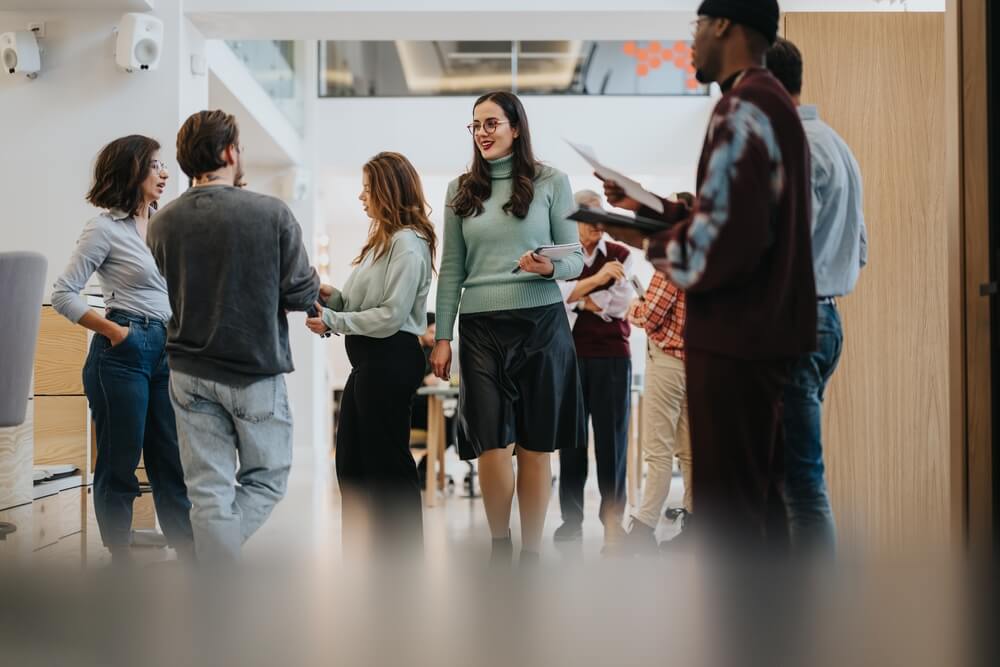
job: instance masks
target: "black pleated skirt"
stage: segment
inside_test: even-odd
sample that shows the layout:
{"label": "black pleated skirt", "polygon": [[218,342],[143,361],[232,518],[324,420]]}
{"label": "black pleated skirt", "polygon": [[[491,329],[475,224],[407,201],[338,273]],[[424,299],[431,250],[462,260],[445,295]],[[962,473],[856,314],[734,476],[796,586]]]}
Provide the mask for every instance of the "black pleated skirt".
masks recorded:
{"label": "black pleated skirt", "polygon": [[512,443],[530,451],[545,452],[583,445],[582,418],[583,403],[574,343],[563,305],[559,303],[541,307],[464,315],[459,319],[460,394],[458,440],[459,455],[464,460],[477,458],[490,449],[502,449]]}

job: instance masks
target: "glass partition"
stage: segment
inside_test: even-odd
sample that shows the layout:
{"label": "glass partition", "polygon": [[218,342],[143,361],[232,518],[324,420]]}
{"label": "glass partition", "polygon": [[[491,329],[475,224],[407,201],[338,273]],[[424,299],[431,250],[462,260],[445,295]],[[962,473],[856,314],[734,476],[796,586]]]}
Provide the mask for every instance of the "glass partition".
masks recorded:
{"label": "glass partition", "polygon": [[491,90],[506,89],[522,94],[567,95],[627,95],[708,96],[708,88],[695,81],[690,42],[684,40],[660,41],[551,41],[329,41],[320,43],[319,91],[320,97],[394,97],[480,94]]}

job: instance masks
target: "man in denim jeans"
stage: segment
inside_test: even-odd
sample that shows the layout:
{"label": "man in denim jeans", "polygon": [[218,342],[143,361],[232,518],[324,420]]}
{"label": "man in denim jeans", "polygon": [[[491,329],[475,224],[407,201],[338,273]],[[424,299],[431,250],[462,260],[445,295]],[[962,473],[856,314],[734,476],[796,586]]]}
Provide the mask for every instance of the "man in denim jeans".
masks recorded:
{"label": "man in denim jeans", "polygon": [[867,237],[862,208],[862,180],[858,165],[850,149],[834,130],[820,120],[816,107],[801,105],[802,57],[795,45],[780,38],[767,54],[767,66],[789,92],[797,106],[809,144],[812,163],[813,256],[818,300],[818,332],[817,351],[800,359],[793,369],[784,397],[785,462],[786,466],[785,493],[792,547],[799,552],[832,555],[835,548],[835,525],[825,483],[821,431],[821,410],[826,386],[837,366],[843,346],[843,331],[834,298],[849,294],[855,286],[861,270],[867,263]]}
{"label": "man in denim jeans", "polygon": [[166,281],[173,314],[168,326],[167,349],[171,371],[170,393],[177,420],[181,460],[192,506],[191,519],[199,562],[224,562],[238,559],[242,544],[262,525],[285,492],[292,456],[292,422],[283,374],[293,370],[285,311],[306,310],[318,300],[320,283],[303,247],[299,225],[281,200],[240,189],[243,172],[236,118],[222,111],[202,111],[188,118],[177,136],[177,158],[183,171],[194,180],[192,187],[157,214],[149,229],[148,244]]}

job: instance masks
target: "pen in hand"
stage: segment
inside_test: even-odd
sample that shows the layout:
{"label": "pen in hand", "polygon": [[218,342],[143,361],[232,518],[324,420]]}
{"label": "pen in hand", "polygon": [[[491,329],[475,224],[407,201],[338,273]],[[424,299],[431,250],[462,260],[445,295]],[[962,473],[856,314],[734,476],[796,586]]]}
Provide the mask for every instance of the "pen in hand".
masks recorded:
{"label": "pen in hand", "polygon": [[[519,263],[511,272],[513,274],[519,274],[522,270]],[[532,258],[536,262],[540,261],[538,256],[534,250],[530,253]]]}

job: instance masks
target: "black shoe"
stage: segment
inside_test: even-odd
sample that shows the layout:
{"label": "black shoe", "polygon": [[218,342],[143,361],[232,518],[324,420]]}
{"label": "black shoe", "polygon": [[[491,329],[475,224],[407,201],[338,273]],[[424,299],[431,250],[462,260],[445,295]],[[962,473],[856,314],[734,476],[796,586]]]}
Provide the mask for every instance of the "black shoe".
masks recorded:
{"label": "black shoe", "polygon": [[628,555],[648,555],[656,553],[657,545],[655,534],[655,527],[651,527],[632,517],[630,530],[624,537],[621,544],[621,548],[624,553]]}
{"label": "black shoe", "polygon": [[668,507],[664,513],[665,518],[666,518],[672,522],[676,522],[680,518],[685,517],[688,513],[686,509],[682,507]]}
{"label": "black shoe", "polygon": [[563,542],[578,541],[582,540],[583,535],[582,530],[582,525],[565,522],[555,530],[553,537],[555,542]]}
{"label": "black shoe", "polygon": [[694,543],[695,536],[695,532],[692,528],[693,522],[693,514],[688,512],[684,511],[681,526],[681,531],[671,539],[661,542],[659,546],[661,553],[666,553],[679,552],[691,548]]}

